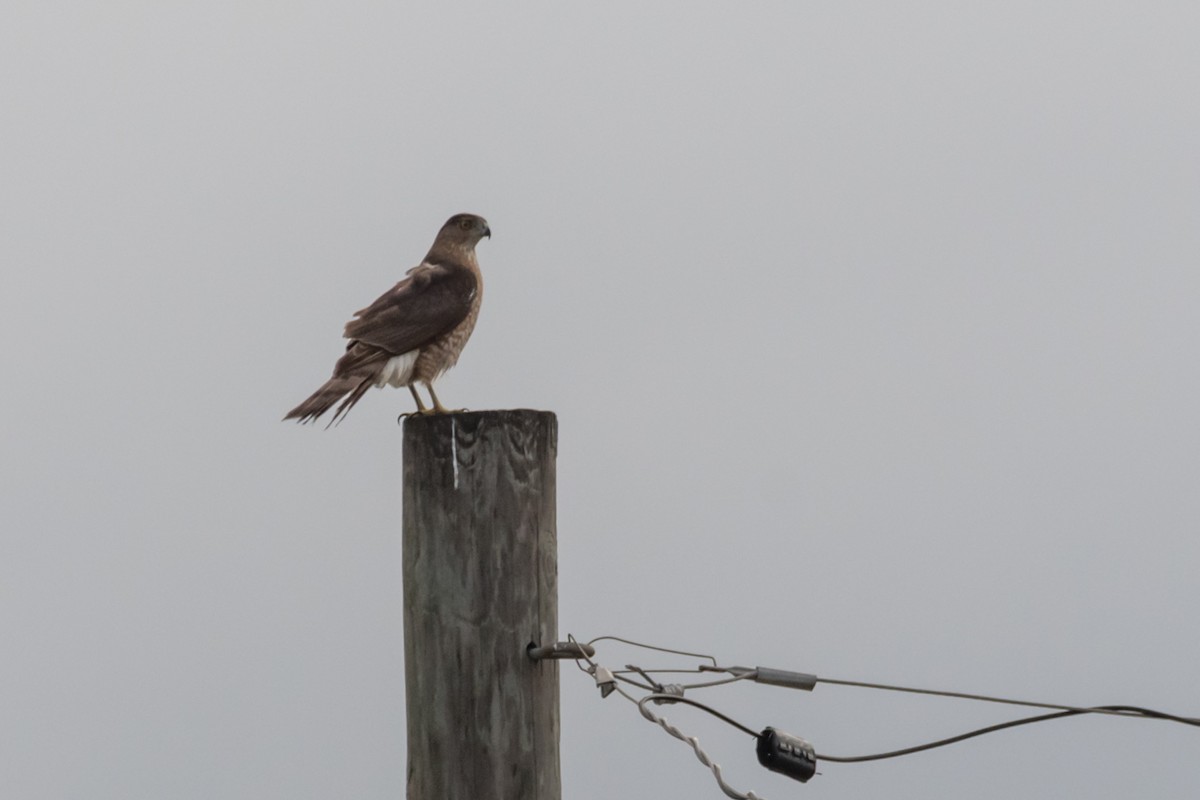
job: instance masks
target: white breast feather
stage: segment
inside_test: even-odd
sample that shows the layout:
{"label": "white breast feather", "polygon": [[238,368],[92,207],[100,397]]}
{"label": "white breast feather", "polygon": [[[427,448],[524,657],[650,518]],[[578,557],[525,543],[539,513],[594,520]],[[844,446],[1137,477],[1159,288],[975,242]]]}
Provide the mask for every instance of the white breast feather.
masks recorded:
{"label": "white breast feather", "polygon": [[412,382],[413,368],[420,351],[414,350],[403,354],[392,357],[385,364],[376,381],[378,387],[389,385],[396,387],[406,386]]}

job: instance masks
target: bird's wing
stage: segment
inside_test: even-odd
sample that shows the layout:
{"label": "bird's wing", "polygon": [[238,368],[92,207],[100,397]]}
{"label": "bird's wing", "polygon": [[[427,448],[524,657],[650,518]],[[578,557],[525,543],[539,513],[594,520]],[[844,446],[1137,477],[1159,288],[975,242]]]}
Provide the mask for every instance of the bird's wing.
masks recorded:
{"label": "bird's wing", "polygon": [[455,327],[467,316],[478,287],[474,274],[465,266],[424,263],[409,271],[408,276],[366,308],[355,313],[355,318],[346,324],[344,336],[374,346],[396,355],[414,350]]}

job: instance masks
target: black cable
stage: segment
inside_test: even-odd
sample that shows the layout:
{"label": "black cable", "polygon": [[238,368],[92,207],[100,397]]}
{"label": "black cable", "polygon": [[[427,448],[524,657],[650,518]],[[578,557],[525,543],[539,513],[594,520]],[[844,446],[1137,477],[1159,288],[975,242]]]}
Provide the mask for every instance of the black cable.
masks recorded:
{"label": "black cable", "polygon": [[846,757],[831,756],[817,753],[818,760],[840,763],[856,763],[891,758],[928,750],[962,741],[996,731],[1032,723],[1091,713],[1115,712],[1122,715],[1146,718],[1164,719],[1187,725],[1200,727],[1200,720],[1182,717],[1139,707],[1115,705],[1111,706],[1099,706],[1092,709],[1076,709],[1024,718],[1001,723],[937,741],[898,750],[862,756]]}
{"label": "black cable", "polygon": [[[1117,705],[1110,705],[1084,709],[1075,709],[1028,717],[996,724],[932,742],[892,751],[860,756],[833,756],[821,753],[815,754],[818,761],[826,761],[836,763],[859,763],[892,758],[929,750],[1010,728],[1040,722],[1092,713],[1115,713],[1128,716],[1169,720],[1200,728],[1200,720],[1182,717],[1141,707]],[[758,738],[759,733],[705,704],[686,698],[668,694],[649,694],[636,702],[640,710],[646,702],[658,700],[668,703],[681,703],[698,708],[753,737]]]}
{"label": "black cable", "polygon": [[680,696],[668,694],[649,694],[637,701],[640,710],[647,701],[661,700],[667,703],[681,703],[701,709],[745,733],[755,738],[759,737],[759,732],[753,730],[707,705]]}
{"label": "black cable", "polygon": [[1100,706],[1098,710],[1119,712],[1127,715],[1148,718],[1161,719],[1191,726],[1200,727],[1200,718],[1184,717],[1141,707],[1120,705]]}
{"label": "black cable", "polygon": [[999,724],[929,743],[893,751],[869,755],[846,757],[833,756],[822,753],[817,754],[818,760],[840,763],[857,763],[891,758],[915,753],[951,744],[1007,728],[1069,716],[1081,714],[1086,712],[1066,711],[1015,720]]}
{"label": "black cable", "polygon": [[[948,691],[931,690],[846,680],[817,678],[818,682],[864,688],[868,688],[1036,707],[1061,709],[1056,712],[999,723],[940,740],[897,750],[868,755],[845,757],[816,754],[817,759],[837,763],[857,763],[892,758],[933,749],[1002,730],[1029,724],[1085,714],[1105,714],[1152,719],[1161,719],[1200,728],[1200,718],[1185,717],[1136,706],[1112,705],[1089,707],[1072,707]],[[645,716],[644,704],[652,700],[690,705],[700,709],[753,737],[759,738],[760,734],[707,705],[676,695],[657,692],[658,685],[647,686],[624,675],[614,674],[614,679],[654,692],[635,702]],[[713,660],[713,671],[731,671],[718,666],[711,656],[661,648],[611,636],[603,636],[591,641],[614,640],[645,648],[709,659]],[[638,672],[641,676],[652,682],[648,672],[682,672],[691,670],[643,670],[628,664],[627,669]],[[734,679],[754,678],[754,671],[749,670]],[[685,688],[697,688],[726,682],[720,681]],[[585,654],[583,658],[595,669],[596,663]],[[574,643],[575,637],[568,635],[568,639]]]}
{"label": "black cable", "polygon": [[[816,753],[816,759],[836,763],[859,763],[902,756],[933,749],[1002,730],[1033,723],[1092,713],[1116,713],[1127,716],[1169,720],[1192,726],[1200,727],[1200,720],[1182,717],[1136,706],[1111,705],[1084,709],[1075,709],[1028,717],[996,724],[932,742],[892,751],[860,756],[834,756]],[[646,702],[660,700],[669,703],[681,703],[698,708],[753,737],[758,738],[759,733],[705,704],[686,698],[668,694],[649,694],[637,702],[640,709]]]}

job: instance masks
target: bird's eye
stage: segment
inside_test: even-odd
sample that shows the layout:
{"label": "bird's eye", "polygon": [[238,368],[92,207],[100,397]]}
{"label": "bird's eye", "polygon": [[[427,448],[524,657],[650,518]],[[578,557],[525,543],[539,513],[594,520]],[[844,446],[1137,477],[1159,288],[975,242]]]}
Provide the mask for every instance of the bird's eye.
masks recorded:
{"label": "bird's eye", "polygon": [[464,230],[469,230],[472,226],[472,222],[469,218],[465,218],[459,221],[459,227]]}

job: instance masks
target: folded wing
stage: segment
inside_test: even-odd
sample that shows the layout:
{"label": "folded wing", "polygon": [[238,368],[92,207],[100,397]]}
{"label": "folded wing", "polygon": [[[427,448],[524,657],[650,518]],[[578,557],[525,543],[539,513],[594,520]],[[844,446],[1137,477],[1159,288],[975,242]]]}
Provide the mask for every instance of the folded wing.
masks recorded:
{"label": "folded wing", "polygon": [[474,274],[467,267],[450,264],[423,264],[410,270],[407,277],[367,307],[355,313],[355,318],[346,324],[344,337],[379,348],[396,356],[419,348],[454,328],[466,318],[478,287]]}

